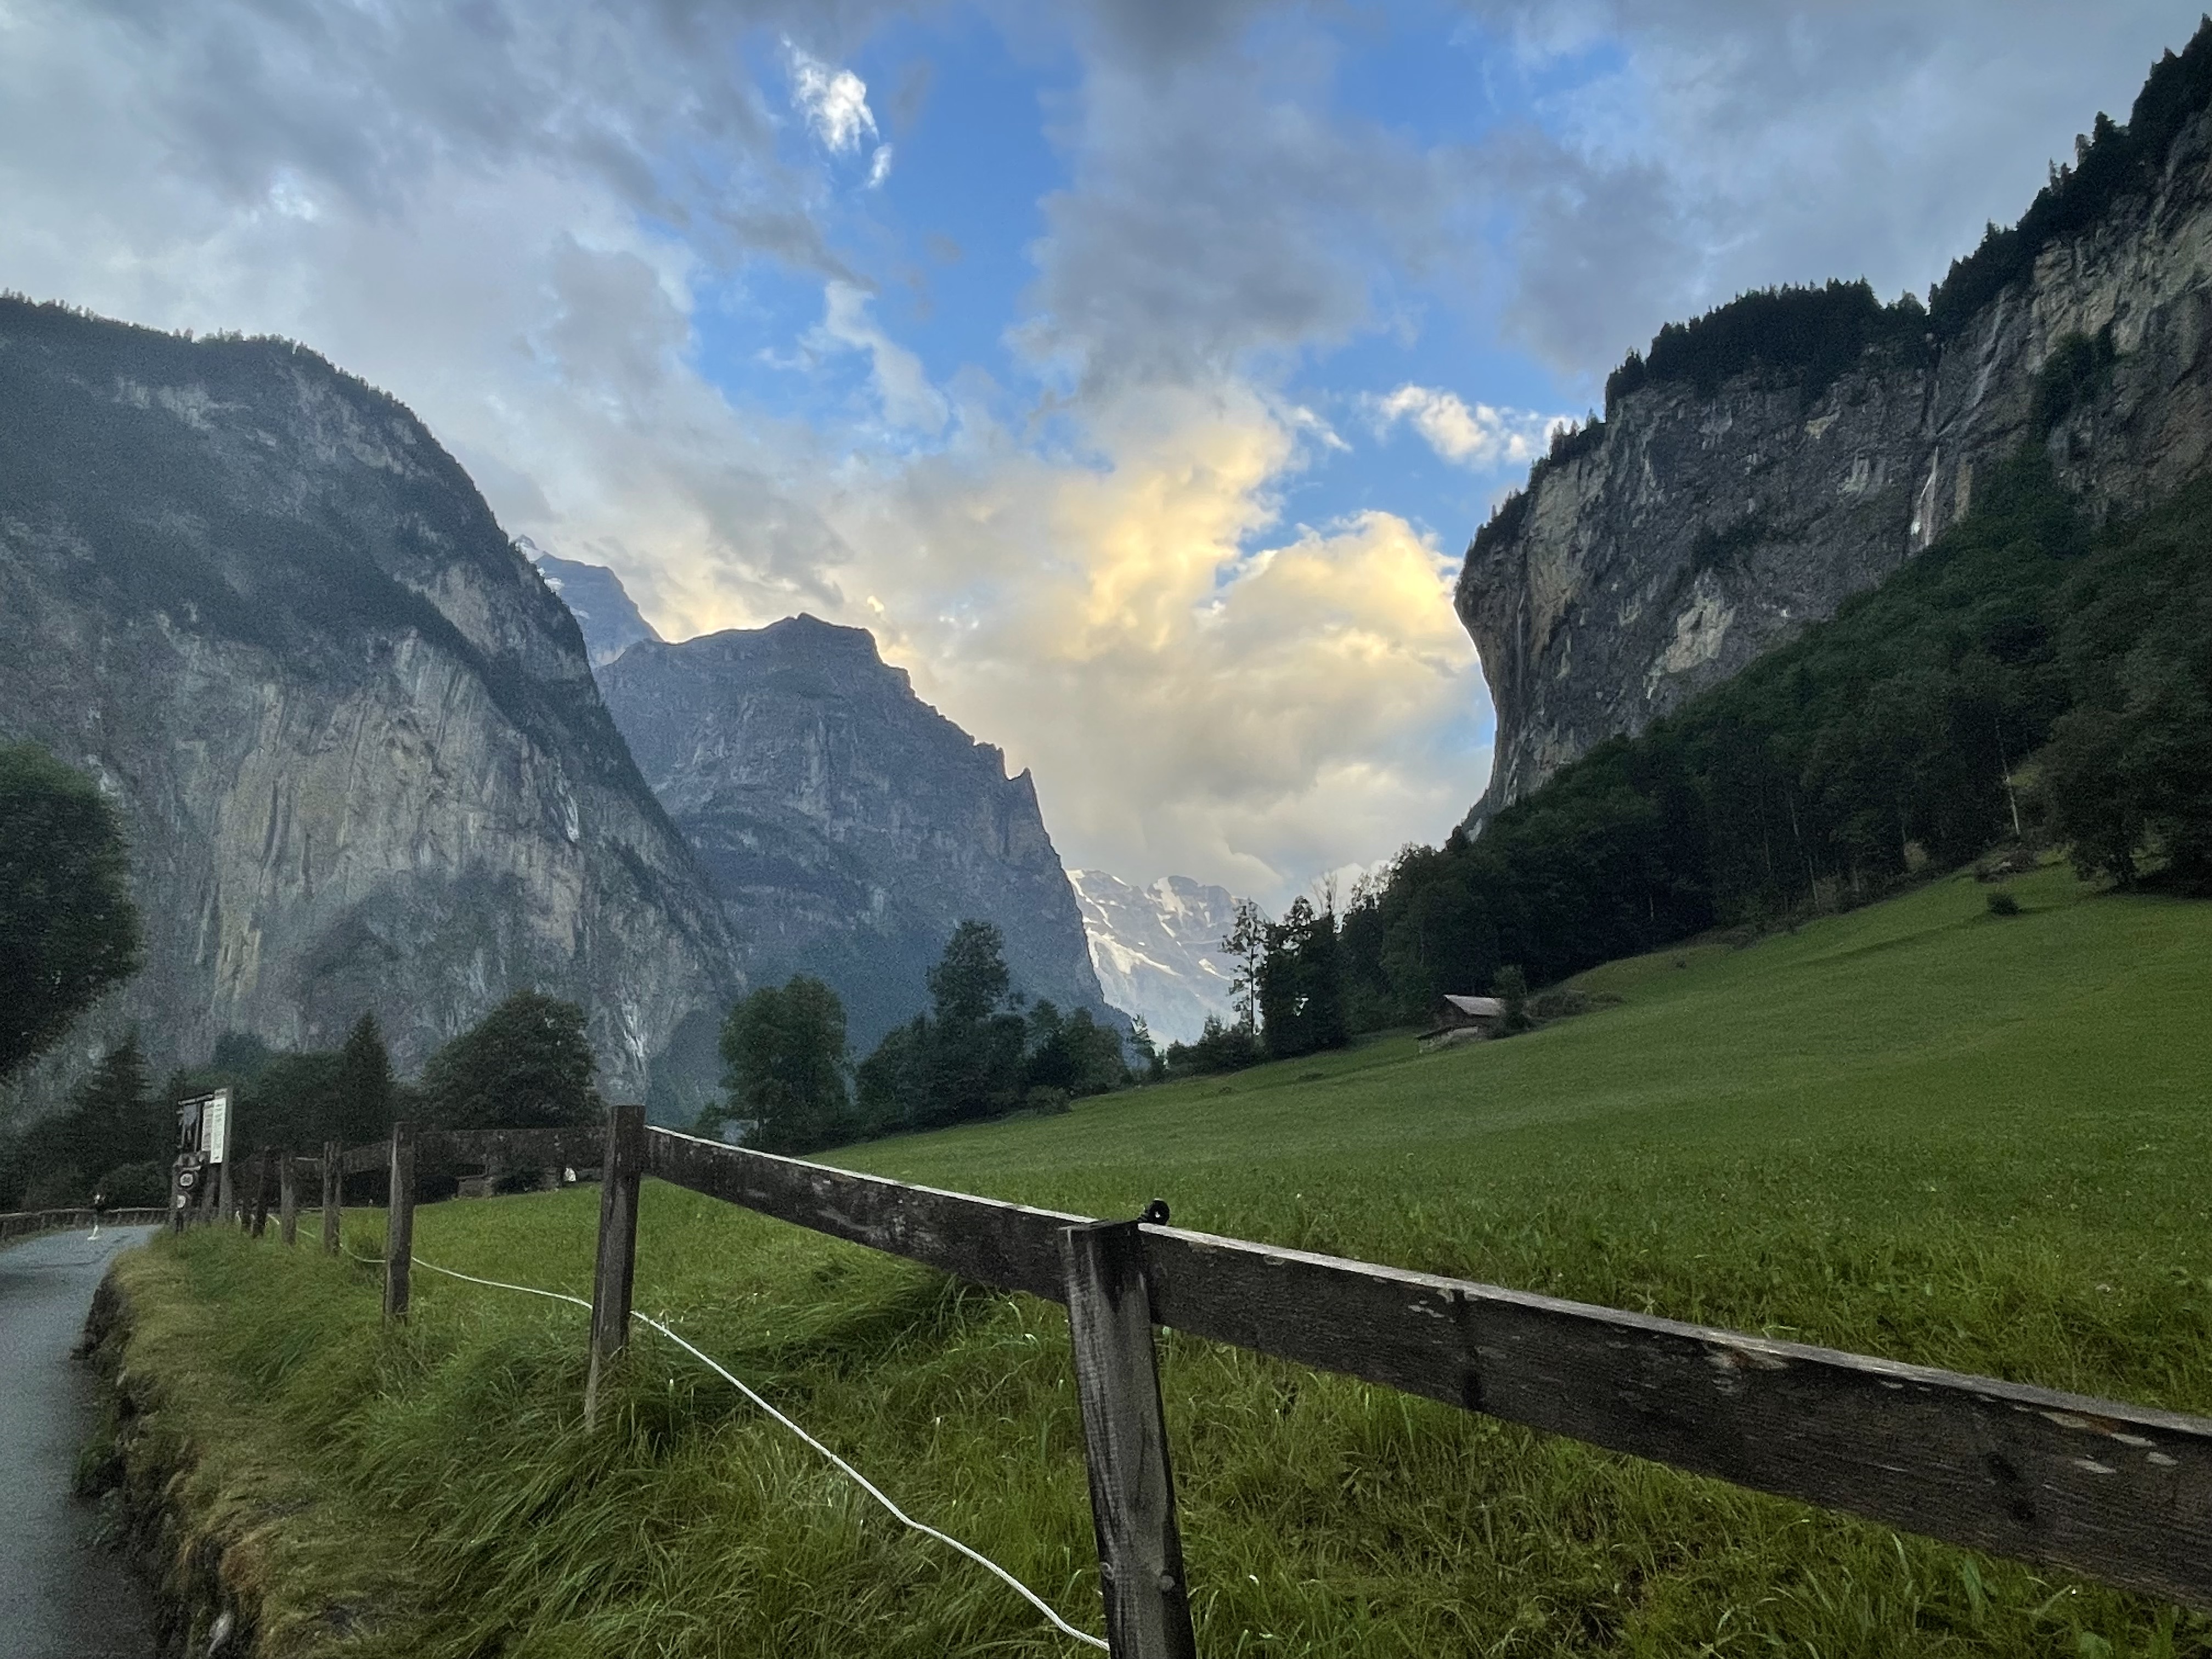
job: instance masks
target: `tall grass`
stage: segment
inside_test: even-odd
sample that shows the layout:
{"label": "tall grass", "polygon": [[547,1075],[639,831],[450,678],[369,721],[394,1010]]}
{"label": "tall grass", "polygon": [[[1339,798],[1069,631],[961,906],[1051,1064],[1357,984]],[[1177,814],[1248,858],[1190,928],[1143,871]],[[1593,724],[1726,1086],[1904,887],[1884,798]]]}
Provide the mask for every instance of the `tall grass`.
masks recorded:
{"label": "tall grass", "polygon": [[[1972,883],[1950,883],[1742,951],[1680,952],[1596,970],[1625,1004],[1507,1042],[1420,1056],[1410,1041],[1091,1103],[1073,1113],[861,1148],[855,1166],[1093,1213],[1127,1214],[1160,1194],[1188,1224],[2152,1403],[2212,1411],[2212,1207],[2201,1177],[2212,1147],[2212,908],[2088,893],[2054,870],[2016,884],[2024,915],[1991,920]],[[228,1237],[196,1236],[132,1272],[181,1283],[236,1385],[313,1446],[318,1474],[376,1525],[404,1533],[423,1599],[373,1632],[328,1638],[336,1651],[442,1655],[1066,1654],[1076,1650],[983,1571],[896,1525],[707,1371],[643,1331],[600,1433],[581,1431],[582,1312],[422,1273],[411,1324],[384,1333],[367,1270]],[[1188,1338],[1168,1336],[1163,1372],[1202,1651],[1228,1655],[2212,1654],[2212,1621]],[[648,1182],[641,1219],[638,1301],[762,1388],[921,1517],[967,1539],[1095,1629],[1097,1580],[1062,1316],[1045,1304],[964,1288],[908,1265]],[[596,1201],[572,1193],[428,1208],[417,1216],[419,1255],[467,1272],[587,1293]],[[349,1216],[350,1247],[374,1253],[380,1218]]]}

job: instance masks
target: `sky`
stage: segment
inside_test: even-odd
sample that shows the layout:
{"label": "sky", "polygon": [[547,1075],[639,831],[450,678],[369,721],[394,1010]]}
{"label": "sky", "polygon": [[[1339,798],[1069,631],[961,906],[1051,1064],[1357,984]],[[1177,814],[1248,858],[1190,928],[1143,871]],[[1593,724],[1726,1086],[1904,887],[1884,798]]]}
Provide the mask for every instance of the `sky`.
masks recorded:
{"label": "sky", "polygon": [[2151,62],[2194,30],[2200,0],[1547,0],[1315,3],[1187,0],[897,4],[878,0],[0,0],[0,287],[160,326],[296,337],[407,403],[471,472],[510,534],[615,569],[665,637],[763,624],[798,611],[868,628],[928,701],[1034,775],[1062,860],[1139,881],[1183,873],[1279,905],[1316,879],[1443,836],[1487,781],[1492,713],[1449,589],[1468,538],[1562,419],[1583,416],[1626,349],[1744,289],[1843,276],[1922,292],[1995,221],[2014,220],[2100,108],[2123,118]]}

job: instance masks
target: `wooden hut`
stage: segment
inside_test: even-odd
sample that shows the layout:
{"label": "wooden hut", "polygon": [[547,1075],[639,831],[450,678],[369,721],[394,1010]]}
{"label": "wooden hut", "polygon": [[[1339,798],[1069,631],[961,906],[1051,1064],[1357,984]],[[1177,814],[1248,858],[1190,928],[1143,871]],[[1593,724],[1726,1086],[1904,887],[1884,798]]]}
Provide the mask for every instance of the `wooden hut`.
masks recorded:
{"label": "wooden hut", "polygon": [[1425,1038],[1438,1038],[1449,1036],[1462,1041],[1494,1036],[1503,1030],[1506,1011],[1504,1003],[1498,998],[1470,995],[1447,994],[1441,997],[1433,1012],[1431,1030],[1424,1034]]}

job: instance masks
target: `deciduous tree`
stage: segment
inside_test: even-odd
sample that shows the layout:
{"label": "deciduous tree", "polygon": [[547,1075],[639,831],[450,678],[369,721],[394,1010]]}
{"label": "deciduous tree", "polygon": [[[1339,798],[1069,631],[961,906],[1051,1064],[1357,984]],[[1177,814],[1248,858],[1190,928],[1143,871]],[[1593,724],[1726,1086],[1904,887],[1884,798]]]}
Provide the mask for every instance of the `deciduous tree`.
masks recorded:
{"label": "deciduous tree", "polygon": [[801,1152],[835,1143],[852,1132],[845,1010],[835,990],[818,979],[798,975],[782,987],[762,987],[734,1004],[721,1030],[720,1048],[730,1110],[759,1121],[757,1144],[773,1151]]}
{"label": "deciduous tree", "polygon": [[591,1081],[597,1066],[586,1039],[584,1012],[576,1005],[531,991],[516,992],[492,1010],[477,1025],[444,1045],[433,1055],[422,1075],[424,1107],[431,1120],[442,1127],[513,1129],[580,1126],[598,1122],[605,1109]]}

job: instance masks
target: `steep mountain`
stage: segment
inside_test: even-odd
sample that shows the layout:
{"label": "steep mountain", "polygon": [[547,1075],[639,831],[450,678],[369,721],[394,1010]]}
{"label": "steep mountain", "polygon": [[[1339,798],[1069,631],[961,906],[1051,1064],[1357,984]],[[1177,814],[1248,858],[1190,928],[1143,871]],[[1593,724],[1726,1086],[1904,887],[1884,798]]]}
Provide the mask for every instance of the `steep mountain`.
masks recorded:
{"label": "steep mountain", "polygon": [[548,587],[561,598],[582,632],[590,662],[595,669],[614,660],[629,645],[643,639],[659,642],[661,637],[641,614],[613,571],[604,567],[562,558],[541,550],[526,536],[515,543],[534,565]]}
{"label": "steep mountain", "polygon": [[1070,870],[1067,874],[1081,908],[1092,963],[1109,1004],[1144,1020],[1158,1043],[1196,1039],[1208,1014],[1229,1022],[1234,963],[1219,948],[1233,924],[1236,899],[1224,889],[1176,875],[1137,888],[1099,870]]}
{"label": "steep mountain", "polygon": [[223,1032],[246,1031],[279,1047],[336,1046],[362,1011],[374,1011],[404,1071],[517,988],[533,986],[583,1004],[610,1096],[654,1095],[670,1112],[712,1074],[709,1033],[739,980],[728,925],[698,866],[638,774],[595,689],[576,624],[499,526],[466,475],[407,409],[306,350],[278,339],[185,338],[9,299],[0,311],[0,737],[35,739],[94,775],[125,815],[148,948],[145,970],[82,1024],[33,1094],[135,1024],[155,1069],[205,1057]]}
{"label": "steep mountain", "polygon": [[2045,444],[2060,478],[2100,519],[2160,500],[2212,459],[2212,23],[2154,69],[2124,128],[2103,118],[2015,228],[1992,234],[1930,296],[1883,307],[1861,283],[1754,295],[1662,336],[1611,377],[1603,420],[1564,437],[1472,541],[1456,592],[1457,611],[1478,647],[1498,719],[1493,775],[1470,825],[1519,798],[1608,735],[1637,732],[1879,581],[1962,517],[1994,468],[2025,440]]}
{"label": "steep mountain", "polygon": [[883,664],[869,633],[798,616],[757,630],[731,630],[673,645],[639,641],[599,671],[605,701],[642,772],[708,871],[742,938],[745,970],[762,983],[804,971],[827,980],[845,999],[854,1043],[865,1052],[884,1032],[927,1006],[926,976],[959,921],[974,917],[999,926],[1016,988],[1031,997],[1105,1012],[1076,903],[1043,823],[1029,773],[1008,779],[1000,750],[979,743],[915,695],[907,673]]}

